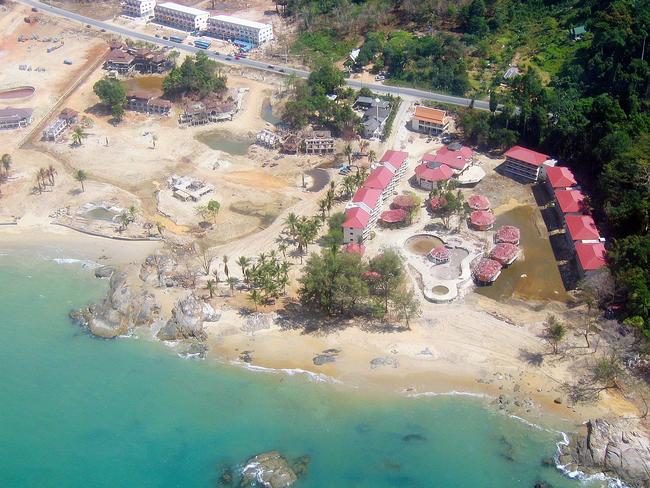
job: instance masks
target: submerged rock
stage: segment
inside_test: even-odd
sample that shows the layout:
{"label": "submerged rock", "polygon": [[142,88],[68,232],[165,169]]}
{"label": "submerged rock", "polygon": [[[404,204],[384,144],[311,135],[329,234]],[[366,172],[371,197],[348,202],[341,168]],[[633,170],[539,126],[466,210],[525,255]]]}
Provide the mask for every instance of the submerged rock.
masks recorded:
{"label": "submerged rock", "polygon": [[70,313],[71,318],[81,325],[87,327],[93,335],[104,338],[112,338],[126,334],[138,325],[151,325],[160,311],[160,307],[155,300],[154,296],[147,292],[134,294],[128,282],[126,273],[114,271],[109,282],[109,290],[105,299],[99,304],[92,304],[87,307]]}
{"label": "submerged rock", "polygon": [[254,486],[258,486],[268,488],[285,488],[294,484],[297,480],[297,475],[290,466],[286,458],[276,451],[272,451],[260,454],[248,460],[242,471],[241,487]]}
{"label": "submerged rock", "polygon": [[420,434],[407,434],[402,437],[402,441],[408,443],[412,442],[417,441],[423,442],[427,440],[426,437]]}
{"label": "submerged rock", "polygon": [[210,305],[200,300],[195,295],[191,294],[189,296],[177,302],[172,311],[172,316],[160,330],[156,336],[162,340],[177,340],[193,338],[202,341],[206,339],[207,335],[203,328],[204,322],[219,321],[220,315]]}
{"label": "submerged rock", "polygon": [[620,478],[627,484],[634,487],[645,487],[650,486],[650,476],[646,467],[647,460],[650,456],[650,440],[645,432],[641,430],[638,420],[620,418],[613,420],[597,419],[588,421],[580,432],[572,435],[568,446],[563,446],[560,458],[560,463],[573,465],[579,470],[587,472],[593,472],[597,470],[614,477]]}

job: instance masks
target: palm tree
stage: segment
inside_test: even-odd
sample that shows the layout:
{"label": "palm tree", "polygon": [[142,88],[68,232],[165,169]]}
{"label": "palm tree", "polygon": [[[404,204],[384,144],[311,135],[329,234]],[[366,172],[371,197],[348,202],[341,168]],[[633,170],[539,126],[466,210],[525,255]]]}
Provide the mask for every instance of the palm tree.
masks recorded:
{"label": "palm tree", "polygon": [[285,242],[281,242],[278,246],[278,250],[282,253],[284,259],[286,259],[286,251],[288,247],[288,246]]}
{"label": "palm tree", "polygon": [[54,166],[50,164],[47,169],[48,176],[50,180],[50,183],[53,187],[55,182],[55,177],[58,174]]}
{"label": "palm tree", "polygon": [[324,222],[326,218],[325,215],[326,210],[327,212],[328,203],[325,199],[318,201],[319,210],[321,213],[321,218]]}
{"label": "palm tree", "polygon": [[73,145],[82,145],[83,143],[83,139],[85,136],[85,134],[80,126],[76,126],[71,135]]}
{"label": "palm tree", "polygon": [[246,270],[250,264],[250,259],[244,256],[240,256],[236,262],[236,264],[240,266],[242,273],[242,277],[245,277],[246,273]]}
{"label": "palm tree", "polygon": [[40,168],[38,171],[39,175],[44,187],[49,184],[50,181],[47,170],[44,168]]}
{"label": "palm tree", "polygon": [[371,165],[373,163],[377,160],[377,155],[375,151],[374,150],[370,150],[367,155],[367,159],[369,164]]}
{"label": "palm tree", "polygon": [[348,160],[348,165],[351,165],[351,157],[353,152],[352,147],[349,143],[345,146],[344,150],[344,154],[347,156]]}
{"label": "palm tree", "polygon": [[156,226],[158,233],[162,239],[163,236],[163,230],[165,229],[165,225],[164,224],[160,222],[156,222]]}
{"label": "palm tree", "polygon": [[293,212],[289,214],[285,220],[285,224],[287,233],[293,238],[295,238],[297,223],[298,225],[298,218],[295,213],[294,214]]}
{"label": "palm tree", "polygon": [[258,309],[258,305],[262,302],[262,296],[258,289],[254,289],[250,291],[249,297],[255,306],[255,310],[257,313]]}
{"label": "palm tree", "polygon": [[42,193],[42,185],[40,172],[37,171],[35,179],[37,184],[37,187],[39,194]]}
{"label": "palm tree", "polygon": [[224,255],[222,259],[223,259],[224,267],[224,272],[227,278],[229,278],[229,269],[227,264],[229,259],[227,255]]}
{"label": "palm tree", "polygon": [[213,280],[208,280],[206,284],[206,288],[208,291],[211,299],[213,297],[215,289],[215,281]]}
{"label": "palm tree", "polygon": [[152,148],[155,149],[157,140],[158,140],[158,136],[156,134],[152,134]]}
{"label": "palm tree", "polygon": [[369,142],[368,141],[364,139],[360,139],[359,142],[359,146],[360,152],[362,155],[365,154],[365,150],[368,148],[369,144]]}
{"label": "palm tree", "polygon": [[3,168],[6,174],[7,173],[8,174],[12,164],[12,158],[10,154],[3,154],[1,158],[1,163]]}
{"label": "palm tree", "polygon": [[85,190],[84,181],[86,181],[88,177],[87,173],[83,170],[79,169],[74,174],[74,179],[79,182],[80,182],[83,193]]}
{"label": "palm tree", "polygon": [[231,291],[231,296],[235,295],[234,294],[234,289],[239,282],[239,280],[235,277],[228,277],[226,281],[226,282],[229,286]]}

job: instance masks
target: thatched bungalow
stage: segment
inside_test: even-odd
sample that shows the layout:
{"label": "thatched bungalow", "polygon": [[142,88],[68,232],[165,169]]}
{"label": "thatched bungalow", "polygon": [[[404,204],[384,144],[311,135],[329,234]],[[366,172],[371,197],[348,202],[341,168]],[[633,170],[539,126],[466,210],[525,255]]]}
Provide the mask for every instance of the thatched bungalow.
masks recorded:
{"label": "thatched bungalow", "polygon": [[494,240],[495,240],[495,243],[507,243],[511,244],[518,245],[520,241],[520,230],[516,227],[509,225],[502,225],[496,232]]}
{"label": "thatched bungalow", "polygon": [[398,227],[404,224],[406,221],[408,214],[405,210],[401,209],[395,209],[382,212],[380,217],[380,221],[384,227]]}
{"label": "thatched bungalow", "polygon": [[490,252],[489,257],[494,260],[500,263],[503,267],[508,266],[514,262],[519,255],[520,251],[519,247],[513,244],[507,243],[498,243]]}
{"label": "thatched bungalow", "polygon": [[404,195],[399,195],[395,197],[390,205],[391,209],[400,209],[409,212],[415,208],[416,204],[415,198],[411,195],[406,194]]}
{"label": "thatched bungalow", "polygon": [[449,262],[451,255],[450,251],[447,247],[443,246],[439,246],[431,250],[428,255],[428,258],[436,264],[441,264]]}
{"label": "thatched bungalow", "polygon": [[470,219],[469,219],[471,227],[476,230],[483,231],[491,229],[493,226],[495,221],[495,217],[493,213],[489,211],[475,210],[470,215]]}
{"label": "thatched bungalow", "polygon": [[499,262],[488,258],[481,258],[479,262],[472,268],[472,276],[477,285],[490,285],[499,277],[502,267]]}
{"label": "thatched bungalow", "polygon": [[474,194],[469,197],[467,201],[469,207],[473,210],[479,210],[486,211],[491,208],[491,203],[489,199],[485,196],[477,194]]}

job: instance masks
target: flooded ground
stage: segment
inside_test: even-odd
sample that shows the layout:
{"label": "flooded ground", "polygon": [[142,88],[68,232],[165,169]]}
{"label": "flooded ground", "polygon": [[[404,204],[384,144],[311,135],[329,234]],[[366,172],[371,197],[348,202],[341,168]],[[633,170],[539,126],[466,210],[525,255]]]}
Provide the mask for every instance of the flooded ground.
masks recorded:
{"label": "flooded ground", "polygon": [[157,92],[158,94],[162,94],[162,89],[163,77],[161,76],[147,75],[145,76],[139,76],[122,81],[122,83],[126,90],[143,90],[149,92]]}
{"label": "flooded ground", "polygon": [[261,112],[261,116],[263,120],[270,124],[274,126],[278,124],[282,121],[281,117],[275,115],[273,111],[273,107],[268,97],[263,102]]}
{"label": "flooded ground", "polygon": [[330,180],[330,175],[326,170],[319,168],[315,168],[305,172],[311,179],[311,186],[307,190],[311,192],[318,192],[325,188],[329,184]]}
{"label": "flooded ground", "polygon": [[221,151],[231,155],[237,155],[242,156],[247,154],[249,147],[254,143],[253,139],[234,136],[234,135],[226,131],[220,130],[212,130],[212,131],[201,133],[196,136],[196,140],[206,145],[212,149]]}
{"label": "flooded ground", "polygon": [[537,209],[530,206],[519,206],[500,215],[496,218],[495,228],[506,224],[518,227],[521,232],[521,241],[520,246],[523,251],[521,257],[509,267],[504,269],[494,285],[477,288],[476,292],[484,296],[497,300],[504,300],[512,297],[536,300],[549,300],[566,301],[569,297],[565,290],[555,257],[549,241],[546,228]]}
{"label": "flooded ground", "polygon": [[418,236],[414,236],[408,239],[405,244],[407,250],[415,254],[420,255],[426,255],[433,249],[444,245],[443,241],[435,236],[427,235],[420,235]]}

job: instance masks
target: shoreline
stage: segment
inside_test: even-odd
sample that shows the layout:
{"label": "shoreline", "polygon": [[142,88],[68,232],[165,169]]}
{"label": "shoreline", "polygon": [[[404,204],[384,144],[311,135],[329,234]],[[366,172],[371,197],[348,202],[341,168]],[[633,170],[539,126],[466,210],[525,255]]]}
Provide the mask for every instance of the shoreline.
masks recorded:
{"label": "shoreline", "polygon": [[[246,330],[246,312],[233,304],[220,305],[221,316],[217,322],[206,323],[207,338],[205,360],[230,367],[258,373],[293,375],[304,375],[309,381],[322,382],[379,398],[389,395],[411,398],[447,396],[470,397],[481,402],[485,408],[539,428],[564,434],[576,432],[588,418],[613,412],[604,405],[577,407],[555,402],[558,384],[550,378],[524,367],[516,357],[508,357],[507,342],[527,333],[524,328],[501,322],[484,311],[474,311],[472,315],[457,315],[453,305],[433,305],[437,313],[432,324],[420,321],[409,331],[387,333],[363,331],[353,322],[336,331],[307,334],[299,330],[285,330],[275,324],[271,328]],[[126,242],[91,236],[60,228],[32,225],[12,227],[8,232],[0,231],[0,245],[3,251],[16,251],[54,249],[58,255],[49,259],[89,260],[98,265],[108,264],[126,268],[133,279],[137,275],[141,262],[161,244],[156,242]],[[504,338],[491,344],[479,333],[478,337],[485,349],[481,350],[462,334],[467,331],[460,328],[461,342],[455,329],[460,324],[449,325],[461,319],[473,324],[480,332],[486,323],[493,335],[503,334]],[[140,326],[123,338],[142,339],[163,344],[180,358],[196,359],[197,355],[181,353],[180,346],[187,345],[183,340],[174,343],[157,340],[153,327]],[[162,306],[164,321],[178,298],[189,294],[190,290],[156,289],[141,282],[141,287],[155,294]],[[313,362],[314,357],[328,350],[337,350],[335,361],[317,365]],[[253,356],[249,362],[242,360],[241,355],[246,352]],[[371,364],[378,358],[384,359],[377,367]],[[564,470],[557,459],[557,468]],[[453,357],[464,352],[463,357]]]}

